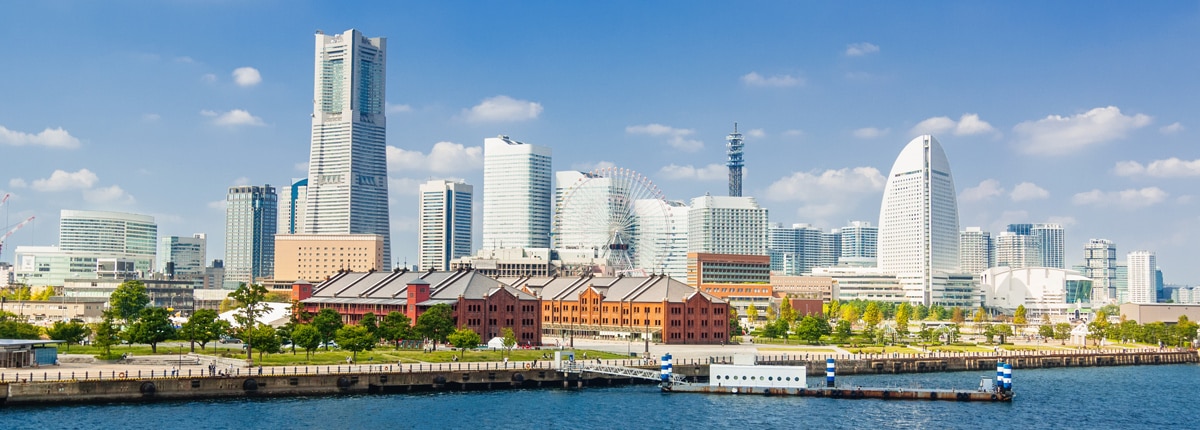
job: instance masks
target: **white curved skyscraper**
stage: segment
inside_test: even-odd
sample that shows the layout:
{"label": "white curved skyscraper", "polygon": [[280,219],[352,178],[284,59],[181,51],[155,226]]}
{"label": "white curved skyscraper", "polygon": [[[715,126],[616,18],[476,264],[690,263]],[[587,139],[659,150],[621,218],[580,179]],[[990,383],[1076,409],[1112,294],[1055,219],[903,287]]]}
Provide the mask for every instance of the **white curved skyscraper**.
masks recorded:
{"label": "white curved skyscraper", "polygon": [[959,227],[955,188],[948,160],[939,142],[930,135],[922,135],[910,141],[900,153],[889,174],[880,209],[877,258],[879,270],[896,274],[905,288],[909,301],[929,304],[942,302],[937,279],[959,271]]}

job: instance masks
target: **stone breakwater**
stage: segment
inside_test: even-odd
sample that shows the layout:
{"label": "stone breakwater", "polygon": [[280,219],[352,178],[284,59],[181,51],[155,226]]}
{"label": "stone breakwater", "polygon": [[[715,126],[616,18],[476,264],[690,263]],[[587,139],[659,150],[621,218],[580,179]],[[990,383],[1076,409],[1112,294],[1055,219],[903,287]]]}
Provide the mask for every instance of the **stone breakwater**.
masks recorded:
{"label": "stone breakwater", "polygon": [[[265,375],[241,370],[232,377],[149,374],[95,373],[66,375],[54,372],[36,372],[0,383],[0,405],[46,405],[97,402],[135,402],[189,399],[391,393],[452,390],[486,390],[547,387],[577,387],[649,382],[629,378],[590,373],[564,373],[551,368],[550,363],[542,362],[537,367],[519,363],[449,363],[399,368],[377,366],[366,371],[332,366],[277,368]],[[759,357],[759,364],[805,365],[810,376],[824,376],[825,358],[835,358],[839,375],[970,371],[995,371],[997,360],[1012,364],[1015,369],[1197,363],[1200,359],[1195,350],[1130,350],[1068,353],[1017,352],[998,354],[967,353],[955,354],[933,354],[912,356],[883,354],[825,355],[767,355]],[[729,363],[733,357],[715,357],[701,360],[681,360],[673,370],[693,381],[707,381],[710,363]],[[633,365],[656,370],[656,366],[614,360],[613,364]]]}

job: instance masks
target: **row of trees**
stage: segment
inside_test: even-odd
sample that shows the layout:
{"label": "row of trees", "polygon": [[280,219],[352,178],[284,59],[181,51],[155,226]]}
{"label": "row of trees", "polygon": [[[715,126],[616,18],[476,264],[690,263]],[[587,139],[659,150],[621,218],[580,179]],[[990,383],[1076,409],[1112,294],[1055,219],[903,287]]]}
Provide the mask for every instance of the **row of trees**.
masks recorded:
{"label": "row of trees", "polygon": [[30,286],[17,286],[15,287],[0,289],[0,299],[7,301],[40,300],[48,300],[55,295],[55,291],[53,287],[48,286],[35,291]]}

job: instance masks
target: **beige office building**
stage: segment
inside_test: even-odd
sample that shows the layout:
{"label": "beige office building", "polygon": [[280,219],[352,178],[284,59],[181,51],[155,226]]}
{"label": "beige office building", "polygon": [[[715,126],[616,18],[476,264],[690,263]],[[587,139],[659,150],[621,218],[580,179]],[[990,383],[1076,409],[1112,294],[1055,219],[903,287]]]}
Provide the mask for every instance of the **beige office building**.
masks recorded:
{"label": "beige office building", "polygon": [[384,263],[384,236],[371,234],[276,234],[275,239],[275,265],[274,280],[279,281],[290,282],[295,280],[322,281],[342,270],[358,272],[390,270]]}

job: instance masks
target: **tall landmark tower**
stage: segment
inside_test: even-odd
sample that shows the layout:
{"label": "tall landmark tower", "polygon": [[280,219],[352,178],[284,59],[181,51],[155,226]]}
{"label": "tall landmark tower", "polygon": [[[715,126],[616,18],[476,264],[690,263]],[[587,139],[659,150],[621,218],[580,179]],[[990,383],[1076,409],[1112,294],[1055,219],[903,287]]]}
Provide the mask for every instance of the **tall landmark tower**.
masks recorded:
{"label": "tall landmark tower", "polygon": [[386,128],[385,101],[386,38],[366,38],[358,30],[349,30],[341,34],[327,35],[320,32],[316,33],[314,99],[309,174],[303,232],[310,234],[378,234],[384,238],[383,261],[389,268],[391,263],[385,132]]}
{"label": "tall landmark tower", "polygon": [[735,128],[733,133],[727,135],[728,161],[727,160],[729,188],[729,196],[734,197],[742,197],[742,170],[744,165],[743,156],[743,150],[744,146],[742,134],[737,131],[737,125],[735,122]]}

